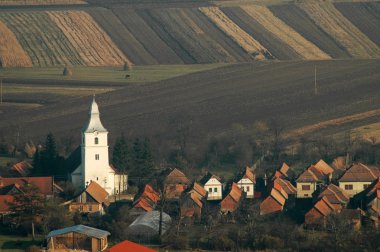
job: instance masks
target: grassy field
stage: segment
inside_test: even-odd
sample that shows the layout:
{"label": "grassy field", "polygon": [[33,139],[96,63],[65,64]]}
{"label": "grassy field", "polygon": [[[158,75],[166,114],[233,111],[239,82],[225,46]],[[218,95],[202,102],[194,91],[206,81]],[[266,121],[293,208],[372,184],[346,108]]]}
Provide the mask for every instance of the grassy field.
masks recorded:
{"label": "grassy field", "polygon": [[[35,68],[8,68],[0,69],[0,78],[9,79],[30,79],[53,80],[63,80],[86,81],[95,81],[99,82],[104,81],[106,86],[108,82],[135,83],[159,81],[196,72],[208,70],[223,66],[225,64],[198,64],[196,65],[160,65],[134,66],[132,71],[123,71],[121,67],[74,67],[69,69],[72,71],[72,76],[63,76],[63,67]],[[127,73],[130,77],[126,78]]]}
{"label": "grassy field", "polygon": [[30,246],[34,245],[38,245],[42,242],[43,238],[42,236],[38,236],[36,237],[36,241],[32,241],[32,239],[29,235],[29,237],[17,236],[10,236],[0,235],[0,251],[3,252],[23,252]]}

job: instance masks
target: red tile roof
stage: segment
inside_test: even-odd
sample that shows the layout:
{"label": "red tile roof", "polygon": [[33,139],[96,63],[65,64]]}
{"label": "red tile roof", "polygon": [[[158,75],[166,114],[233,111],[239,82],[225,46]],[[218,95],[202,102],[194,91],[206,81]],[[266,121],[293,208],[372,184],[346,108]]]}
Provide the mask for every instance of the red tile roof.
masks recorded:
{"label": "red tile roof", "polygon": [[271,196],[269,196],[261,202],[260,207],[260,215],[264,215],[269,214],[280,212],[283,210],[283,205],[281,204]]}
{"label": "red tile roof", "polygon": [[194,181],[192,191],[194,191],[198,193],[201,197],[206,197],[207,193],[207,192],[202,186],[195,182]]}
{"label": "red tile roof", "polygon": [[155,191],[151,185],[147,184],[146,186],[145,184],[144,190],[141,196],[139,197],[145,197],[149,199],[155,203],[157,203],[158,202],[160,198],[159,193]]}
{"label": "red tile roof", "polygon": [[380,171],[378,168],[372,167],[371,168],[361,163],[357,163],[352,165],[345,171],[345,172],[339,180],[339,182],[371,182],[378,178],[380,175]]}
{"label": "red tile roof", "polygon": [[273,188],[272,190],[274,189],[280,193],[283,198],[288,199],[288,195],[285,191],[280,184],[276,183],[273,184]]}
{"label": "red tile roof", "polygon": [[139,198],[134,204],[133,208],[138,208],[142,209],[147,212],[153,211],[154,208],[151,202],[149,202],[149,200],[145,198]]}
{"label": "red tile roof", "polygon": [[183,191],[187,188],[187,185],[181,184],[168,184],[165,189],[165,195],[167,199],[178,199],[181,195]]}
{"label": "red tile roof", "polygon": [[239,177],[238,181],[240,181],[240,180],[245,178],[249,179],[252,183],[256,183],[256,180],[255,175],[252,168],[248,166],[246,166],[246,167]]}
{"label": "red tile roof", "polygon": [[9,213],[9,207],[7,203],[8,202],[13,202],[14,198],[12,195],[0,195],[0,213],[5,214],[5,213]]}
{"label": "red tile roof", "polygon": [[15,172],[24,177],[28,176],[31,172],[31,170],[33,167],[31,164],[26,161],[23,161],[15,164],[11,167],[11,171]]}
{"label": "red tile roof", "polygon": [[321,171],[324,175],[332,174],[334,171],[334,169],[330,166],[323,160],[322,159],[320,160],[315,164],[314,165],[317,169]]}
{"label": "red tile roof", "polygon": [[334,204],[343,205],[347,205],[350,199],[349,195],[342,189],[339,187],[333,184],[331,184],[323,190],[318,196],[318,198],[326,197],[330,203],[334,205]]}
{"label": "red tile roof", "polygon": [[315,204],[313,208],[314,208],[320,212],[323,216],[326,216],[330,214],[335,211],[335,209],[333,205],[329,202],[326,196],[324,196],[318,200]]}
{"label": "red tile roof", "polygon": [[121,242],[106,250],[106,252],[158,252],[158,250],[154,250],[143,246],[136,243],[131,242],[131,241],[126,240],[122,242]]}
{"label": "red tile roof", "polygon": [[53,177],[26,177],[10,178],[6,178],[0,177],[0,188],[6,186],[13,184],[17,184],[21,185],[28,184],[28,183],[38,187],[38,188],[42,194],[47,195],[53,195],[54,192]]}
{"label": "red tile roof", "polygon": [[230,193],[222,200],[220,204],[221,206],[221,211],[224,212],[233,212],[239,207],[242,194],[242,190],[238,187],[236,183],[233,182],[232,184]]}
{"label": "red tile roof", "polygon": [[284,161],[283,163],[279,170],[278,170],[283,176],[288,177],[288,174],[287,174],[290,168]]}
{"label": "red tile roof", "polygon": [[107,201],[109,195],[107,191],[97,183],[95,181],[91,181],[87,188],[84,190],[99,203],[101,204]]}
{"label": "red tile roof", "polygon": [[189,180],[183,172],[176,168],[174,168],[174,169],[170,171],[170,173],[166,176],[165,180],[165,184],[185,184],[185,185],[189,184]]}
{"label": "red tile roof", "polygon": [[288,195],[291,194],[295,194],[297,193],[297,189],[291,184],[291,182],[285,179],[280,178],[276,178],[273,183],[275,184],[279,184],[282,188]]}
{"label": "red tile roof", "polygon": [[325,174],[321,172],[318,168],[312,165],[299,176],[296,181],[299,183],[308,182],[316,182],[321,181],[325,178]]}

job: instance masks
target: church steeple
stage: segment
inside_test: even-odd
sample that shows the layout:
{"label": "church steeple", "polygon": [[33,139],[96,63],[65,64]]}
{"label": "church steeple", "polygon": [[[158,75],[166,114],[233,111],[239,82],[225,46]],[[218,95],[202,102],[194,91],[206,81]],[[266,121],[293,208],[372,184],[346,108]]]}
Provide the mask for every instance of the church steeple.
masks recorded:
{"label": "church steeple", "polygon": [[102,132],[108,132],[104,127],[101,122],[100,118],[100,114],[98,106],[95,100],[95,94],[93,97],[93,100],[90,107],[89,116],[89,120],[88,122],[82,130],[83,133]]}

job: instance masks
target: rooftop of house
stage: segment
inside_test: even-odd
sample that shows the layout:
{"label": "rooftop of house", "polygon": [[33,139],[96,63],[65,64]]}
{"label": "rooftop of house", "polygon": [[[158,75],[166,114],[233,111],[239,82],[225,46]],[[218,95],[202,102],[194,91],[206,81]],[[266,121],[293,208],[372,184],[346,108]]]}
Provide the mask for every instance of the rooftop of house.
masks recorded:
{"label": "rooftop of house", "polygon": [[99,239],[102,238],[106,237],[110,235],[111,234],[107,231],[102,230],[87,226],[83,225],[77,225],[75,226],[67,227],[62,229],[51,231],[47,236],[47,238],[49,238],[61,235],[72,232],[82,234],[90,237],[94,237]]}
{"label": "rooftop of house", "polygon": [[315,208],[321,215],[326,216],[332,213],[336,210],[332,204],[331,204],[326,196],[323,196],[314,204],[313,208]]}
{"label": "rooftop of house", "polygon": [[101,204],[106,202],[108,199],[109,194],[108,193],[106,190],[97,183],[95,181],[91,181],[90,183],[84,191],[86,192],[94,199],[99,203]]}
{"label": "rooftop of house", "polygon": [[201,185],[205,185],[211,178],[214,178],[220,182],[222,181],[221,178],[209,172],[207,172],[207,174],[202,177],[199,182]]}
{"label": "rooftop of house", "polygon": [[128,251],[149,252],[158,252],[158,250],[151,249],[133,242],[126,240],[124,241],[119,243],[106,250],[106,252],[119,252],[123,251],[128,252]]}
{"label": "rooftop of house", "polygon": [[26,177],[6,178],[0,177],[0,188],[2,188],[6,186],[18,184],[21,187],[26,184],[31,184],[37,187],[42,194],[47,195],[53,195],[54,193],[54,189],[55,185],[54,184],[53,177]]}
{"label": "rooftop of house", "polygon": [[308,182],[315,183],[319,181],[323,181],[325,178],[325,174],[318,169],[318,168],[313,165],[306,170],[297,178],[296,182],[301,183]]}
{"label": "rooftop of house", "polygon": [[350,199],[349,195],[342,189],[339,187],[333,184],[329,184],[318,196],[318,198],[326,197],[331,204],[347,205]]}
{"label": "rooftop of house", "polygon": [[376,167],[369,167],[361,163],[355,163],[350,166],[344,173],[340,178],[338,181],[341,182],[372,182],[380,176],[380,170]]}
{"label": "rooftop of house", "polygon": [[315,167],[325,175],[332,174],[334,171],[334,169],[323,160],[322,159],[320,160],[316,163],[314,164],[314,168]]}
{"label": "rooftop of house", "polygon": [[252,183],[256,183],[256,178],[254,172],[252,168],[247,166],[248,167],[245,167],[243,171],[239,174],[237,182],[238,181],[240,181],[242,179],[249,179]]}
{"label": "rooftop of house", "polygon": [[197,193],[202,197],[206,197],[207,196],[207,192],[201,185],[196,182],[194,182],[191,190],[196,192]]}
{"label": "rooftop of house", "polygon": [[32,168],[33,170],[33,166],[28,162],[26,161],[22,161],[13,165],[10,169],[12,172],[16,173],[22,177],[26,177],[30,175],[31,171]]}
{"label": "rooftop of house", "polygon": [[285,192],[289,195],[290,194],[295,194],[297,193],[297,189],[291,184],[291,182],[285,179],[280,178],[276,178],[273,182],[275,184],[276,184],[280,185]]}
{"label": "rooftop of house", "polygon": [[262,201],[260,205],[260,215],[264,215],[269,214],[280,212],[283,210],[284,205],[283,205],[276,200],[273,196],[270,195]]}
{"label": "rooftop of house", "polygon": [[165,184],[182,184],[186,185],[189,184],[190,181],[189,180],[184,173],[177,168],[173,168],[175,169],[170,169],[165,173],[169,173],[166,176],[165,180]]}

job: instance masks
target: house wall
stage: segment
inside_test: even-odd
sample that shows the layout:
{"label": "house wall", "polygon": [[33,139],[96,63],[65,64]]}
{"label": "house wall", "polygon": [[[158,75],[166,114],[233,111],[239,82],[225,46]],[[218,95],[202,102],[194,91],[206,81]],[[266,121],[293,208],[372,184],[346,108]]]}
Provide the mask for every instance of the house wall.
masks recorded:
{"label": "house wall", "polygon": [[[208,192],[207,200],[218,200],[222,199],[222,185],[217,179],[213,178],[212,178],[204,185],[204,189]],[[211,192],[210,190],[211,188]],[[216,189],[216,193],[215,191]]]}
{"label": "house wall", "polygon": [[[365,186],[369,186],[372,182],[372,181],[370,182],[339,182],[339,187],[345,191],[351,197],[352,197],[358,193],[364,190],[365,188]],[[352,185],[352,190],[350,190],[346,189],[346,185]]]}
{"label": "house wall", "polygon": [[71,212],[75,212],[77,211],[85,213],[93,213],[98,212],[103,213],[103,208],[101,204],[95,203],[82,203],[74,202],[69,205],[69,211]]}
{"label": "house wall", "polygon": [[[246,191],[246,198],[254,198],[254,183],[250,180],[246,178],[244,178],[237,182],[238,187],[242,189],[245,193]],[[248,188],[250,189],[247,189]]]}
{"label": "house wall", "polygon": [[238,207],[238,204],[240,204],[236,202],[229,196],[227,196],[221,203],[221,209],[220,209],[222,213],[234,212]]}
{"label": "house wall", "polygon": [[[316,189],[316,183],[311,183],[307,182],[299,183],[297,181],[297,198],[312,198],[312,195]],[[310,190],[303,190],[302,187],[304,185],[308,185],[310,186]]]}

